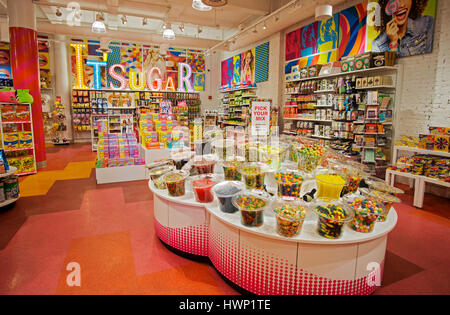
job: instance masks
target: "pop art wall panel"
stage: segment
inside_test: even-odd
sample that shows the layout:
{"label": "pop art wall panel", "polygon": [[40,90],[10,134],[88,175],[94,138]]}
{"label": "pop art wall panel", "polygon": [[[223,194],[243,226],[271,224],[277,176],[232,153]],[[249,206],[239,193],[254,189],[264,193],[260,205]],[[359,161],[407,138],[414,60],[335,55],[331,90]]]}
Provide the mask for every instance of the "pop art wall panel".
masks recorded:
{"label": "pop art wall panel", "polygon": [[256,47],[255,52],[255,83],[258,83],[267,81],[269,76],[269,42],[260,45]]}
{"label": "pop art wall panel", "polygon": [[339,38],[339,14],[334,14],[333,17],[325,21],[318,21],[318,53],[328,52],[334,50],[338,48]]}
{"label": "pop art wall panel", "polygon": [[318,52],[318,21],[313,23],[306,26],[301,29],[301,40],[300,53],[301,57],[303,57],[315,54]]}
{"label": "pop art wall panel", "polygon": [[339,33],[340,40],[339,49],[339,58],[358,54],[365,52],[366,40],[367,3],[367,0],[355,6],[339,12],[339,26],[340,24]]}

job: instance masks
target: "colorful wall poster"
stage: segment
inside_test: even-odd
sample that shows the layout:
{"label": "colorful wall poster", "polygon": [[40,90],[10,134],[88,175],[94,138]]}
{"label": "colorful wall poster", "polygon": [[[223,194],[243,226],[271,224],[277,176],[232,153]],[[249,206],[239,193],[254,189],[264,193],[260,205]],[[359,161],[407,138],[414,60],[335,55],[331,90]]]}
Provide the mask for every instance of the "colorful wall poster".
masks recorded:
{"label": "colorful wall poster", "polygon": [[241,58],[241,82],[246,83],[254,83],[255,81],[255,49],[253,48],[242,53]]}
{"label": "colorful wall poster", "polygon": [[357,5],[344,10],[339,13],[339,51],[339,58],[358,54],[365,52],[366,40],[367,1],[365,1]]}
{"label": "colorful wall poster", "polygon": [[312,55],[317,53],[318,51],[318,21],[313,23],[306,26],[301,29],[301,35],[300,56],[302,57]]}
{"label": "colorful wall poster", "polygon": [[318,21],[318,52],[322,53],[337,49],[338,48],[339,34],[339,14],[334,14],[333,17],[325,21]]}
{"label": "colorful wall poster", "polygon": [[47,52],[38,52],[39,66],[40,69],[50,70],[49,53]]}
{"label": "colorful wall poster", "polygon": [[5,79],[10,79],[12,78],[11,67],[0,66],[0,78]]}
{"label": "colorful wall poster", "polygon": [[227,60],[223,60],[221,63],[221,84],[222,86],[227,85],[227,76],[228,72],[227,67]]}
{"label": "colorful wall poster", "polygon": [[226,68],[227,72],[226,77],[226,84],[228,85],[232,85],[233,83],[233,70],[234,72],[233,63],[233,57],[232,57],[226,60]]}
{"label": "colorful wall poster", "polygon": [[298,29],[291,32],[286,35],[285,56],[286,61],[289,61],[294,59],[298,59],[300,56],[300,29]]}
{"label": "colorful wall poster", "polygon": [[186,62],[186,54],[185,50],[179,50],[171,49],[167,51],[166,60],[166,71],[178,71],[178,63],[181,62],[183,63]]}
{"label": "colorful wall poster", "polygon": [[255,48],[255,83],[258,83],[267,81],[269,76],[269,42],[260,45]]}
{"label": "colorful wall poster", "polygon": [[205,73],[194,73],[193,76],[193,82],[194,90],[197,91],[204,91],[205,89]]}
{"label": "colorful wall poster", "polygon": [[203,54],[199,54],[195,52],[189,52],[187,55],[187,62],[191,67],[193,73],[205,72],[205,58]]}
{"label": "colorful wall poster", "polygon": [[121,49],[121,61],[122,65],[124,65],[127,74],[125,78],[128,78],[129,71],[132,70],[136,72],[141,72],[142,70],[142,51],[140,47],[126,46],[122,46]]}
{"label": "colorful wall poster", "polygon": [[237,55],[233,57],[233,84],[239,84],[241,81],[241,55]]}
{"label": "colorful wall poster", "polygon": [[366,49],[373,52],[394,51],[398,52],[399,57],[404,57],[417,55],[431,53],[433,48],[434,28],[436,17],[437,0],[371,0],[369,6],[373,12],[370,16],[370,21],[368,25],[368,43]]}

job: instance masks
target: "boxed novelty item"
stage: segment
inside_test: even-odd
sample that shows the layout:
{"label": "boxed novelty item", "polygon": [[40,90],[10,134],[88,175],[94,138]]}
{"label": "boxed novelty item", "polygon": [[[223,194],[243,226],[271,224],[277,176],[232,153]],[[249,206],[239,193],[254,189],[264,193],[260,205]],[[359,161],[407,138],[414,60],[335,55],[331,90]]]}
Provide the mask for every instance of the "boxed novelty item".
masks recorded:
{"label": "boxed novelty item", "polygon": [[450,136],[442,135],[435,135],[434,138],[434,149],[435,151],[446,152],[450,152],[449,150]]}
{"label": "boxed novelty item", "polygon": [[432,135],[419,134],[419,148],[429,150],[434,150],[435,141],[435,137],[436,136]]}
{"label": "boxed novelty item", "polygon": [[300,70],[300,78],[303,79],[308,77],[308,67],[302,67]]}
{"label": "boxed novelty item", "polygon": [[323,66],[319,65],[312,65],[314,66],[309,66],[308,69],[308,77],[312,78],[313,77],[317,77],[319,75],[321,67]]}
{"label": "boxed novelty item", "polygon": [[351,72],[355,70],[355,60],[354,56],[348,56],[346,57],[342,57],[341,60],[341,71],[344,72]]}
{"label": "boxed novelty item", "polygon": [[355,70],[361,70],[370,68],[370,67],[372,63],[372,53],[370,52],[366,52],[368,53],[363,53],[355,56],[354,58]]}

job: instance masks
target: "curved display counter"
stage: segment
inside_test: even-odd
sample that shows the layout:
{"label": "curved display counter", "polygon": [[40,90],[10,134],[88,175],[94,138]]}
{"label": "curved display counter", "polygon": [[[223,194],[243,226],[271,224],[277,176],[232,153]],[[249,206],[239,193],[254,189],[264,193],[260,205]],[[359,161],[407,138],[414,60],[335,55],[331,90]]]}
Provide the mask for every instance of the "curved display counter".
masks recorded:
{"label": "curved display counter", "polygon": [[171,197],[166,190],[159,190],[149,180],[149,187],[154,194],[154,209],[156,233],[164,243],[186,253],[208,257],[219,272],[228,279],[242,288],[256,294],[288,294],[295,295],[318,294],[371,294],[381,282],[388,233],[395,227],[398,213],[392,208],[385,222],[377,222],[372,233],[358,233],[345,225],[341,239],[329,239],[321,237],[317,232],[317,216],[313,213],[308,213],[299,236],[289,238],[278,235],[275,229],[276,224],[273,212],[269,210],[264,213],[264,224],[260,227],[246,227],[241,224],[239,211],[232,214],[220,212],[217,200],[207,204],[196,202],[190,184],[186,183],[186,194],[181,197]]}

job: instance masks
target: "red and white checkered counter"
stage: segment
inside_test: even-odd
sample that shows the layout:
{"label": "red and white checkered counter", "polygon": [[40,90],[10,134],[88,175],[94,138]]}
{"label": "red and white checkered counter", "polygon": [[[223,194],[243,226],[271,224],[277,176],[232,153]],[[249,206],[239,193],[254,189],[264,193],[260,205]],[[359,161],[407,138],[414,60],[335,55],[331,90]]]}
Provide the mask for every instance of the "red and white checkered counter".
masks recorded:
{"label": "red and white checkered counter", "polygon": [[371,233],[359,233],[346,226],[341,239],[333,240],[324,238],[317,234],[317,216],[311,212],[307,215],[300,235],[290,238],[279,236],[275,230],[275,217],[271,211],[264,212],[264,224],[260,227],[252,228],[243,226],[240,222],[240,212],[230,214],[221,212],[216,199],[210,204],[197,203],[190,188],[186,184],[186,195],[181,197],[170,197],[166,190],[156,189],[150,180],[149,186],[154,195],[154,210],[156,231],[159,238],[165,243],[183,252],[208,257],[219,272],[235,284],[255,294],[291,294],[296,295],[319,294],[371,294],[381,282],[388,233],[395,227],[397,220],[397,212],[391,208],[386,222],[378,222]]}

